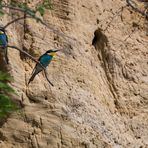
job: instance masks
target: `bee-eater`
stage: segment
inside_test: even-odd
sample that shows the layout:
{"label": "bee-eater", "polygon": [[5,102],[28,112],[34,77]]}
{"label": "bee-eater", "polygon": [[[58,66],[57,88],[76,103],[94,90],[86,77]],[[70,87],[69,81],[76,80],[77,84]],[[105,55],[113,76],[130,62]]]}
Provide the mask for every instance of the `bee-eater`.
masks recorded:
{"label": "bee-eater", "polygon": [[0,49],[1,47],[4,51],[4,55],[6,63],[8,64],[7,50],[8,40],[8,38],[5,32],[5,29],[1,28],[0,29]]}
{"label": "bee-eater", "polygon": [[28,84],[32,81],[33,81],[36,75],[43,70],[43,66],[45,69],[49,64],[54,56],[55,56],[57,51],[60,51],[58,50],[49,50],[41,56],[40,57],[38,60],[42,65],[42,67],[38,62],[36,65],[34,69],[33,70],[31,78],[29,80]]}

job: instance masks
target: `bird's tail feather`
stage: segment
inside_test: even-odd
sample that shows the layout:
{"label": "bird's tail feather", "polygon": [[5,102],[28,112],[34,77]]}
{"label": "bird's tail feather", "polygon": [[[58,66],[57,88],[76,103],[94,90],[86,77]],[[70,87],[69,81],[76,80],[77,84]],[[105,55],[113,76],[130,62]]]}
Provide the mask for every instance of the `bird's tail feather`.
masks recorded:
{"label": "bird's tail feather", "polygon": [[7,52],[7,46],[4,50],[4,55],[6,64],[10,64],[9,63]]}
{"label": "bird's tail feather", "polygon": [[28,86],[30,82],[33,81],[36,75],[36,73],[33,73],[31,77],[28,82]]}
{"label": "bird's tail feather", "polygon": [[36,65],[36,66],[33,71],[32,74],[31,78],[29,79],[28,84],[28,86],[30,82],[34,80],[35,76],[40,72],[42,71],[42,67],[39,66],[41,65]]}

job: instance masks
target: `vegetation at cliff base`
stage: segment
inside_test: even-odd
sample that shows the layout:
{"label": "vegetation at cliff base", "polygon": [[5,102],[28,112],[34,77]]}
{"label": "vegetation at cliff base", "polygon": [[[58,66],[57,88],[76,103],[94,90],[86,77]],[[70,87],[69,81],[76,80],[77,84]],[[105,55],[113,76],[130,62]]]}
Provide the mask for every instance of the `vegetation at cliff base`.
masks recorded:
{"label": "vegetation at cliff base", "polygon": [[7,84],[9,82],[12,80],[12,77],[7,73],[0,71],[0,119],[7,116],[8,115],[13,112],[17,110],[18,110],[18,108],[16,104],[10,99],[10,95],[15,93],[15,92],[12,87]]}

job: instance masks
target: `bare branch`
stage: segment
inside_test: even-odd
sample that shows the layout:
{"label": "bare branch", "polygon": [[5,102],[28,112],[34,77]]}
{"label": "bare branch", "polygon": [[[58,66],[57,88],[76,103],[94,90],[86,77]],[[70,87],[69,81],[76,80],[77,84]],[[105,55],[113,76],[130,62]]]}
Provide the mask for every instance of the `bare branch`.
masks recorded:
{"label": "bare branch", "polygon": [[41,18],[37,17],[34,13],[31,12],[26,10],[27,9],[12,6],[4,4],[2,4],[1,7],[10,9],[22,12],[30,16],[35,19],[35,20],[39,22],[43,25],[50,30],[51,30],[58,35],[62,36],[63,38],[67,40],[70,45],[72,43],[68,41],[67,38],[72,39],[70,40],[76,41],[76,39],[72,37],[70,37],[66,35],[65,34],[60,32],[56,29],[55,29],[53,25],[49,23],[48,24],[44,22]]}
{"label": "bare branch", "polygon": [[147,12],[146,14],[145,11],[142,11],[137,8],[134,6],[133,5],[131,1],[132,0],[126,0],[127,4],[135,11],[146,17],[148,17],[148,16]]}
{"label": "bare branch", "polygon": [[30,58],[35,62],[38,64],[45,70],[45,68],[41,63],[28,53],[25,51],[15,46],[7,45],[7,47],[16,49],[22,53],[26,55]]}
{"label": "bare branch", "polygon": [[[135,32],[139,30],[139,28],[135,28],[123,41],[127,41],[127,39],[129,39]],[[139,24],[142,18],[142,16],[141,16],[138,21],[137,24]]]}
{"label": "bare branch", "polygon": [[15,46],[8,45],[7,47],[16,49],[22,53],[23,53],[33,60],[35,62],[40,65],[43,69],[45,76],[46,79],[50,85],[54,86],[52,82],[51,83],[47,75],[46,68],[37,60],[32,56],[25,51],[20,49],[21,48],[19,48]]}
{"label": "bare branch", "polygon": [[7,23],[3,28],[5,29],[10,25],[13,23],[17,22],[17,21],[27,18],[25,17],[29,18],[33,18],[28,16],[24,16],[22,17],[16,18],[13,20]]}
{"label": "bare branch", "polygon": [[119,14],[119,13],[123,11],[123,10],[126,6],[127,5],[123,6],[122,7],[118,9],[119,10],[115,12],[115,13],[111,18],[111,19],[104,30],[104,31],[108,30],[108,29],[114,20]]}
{"label": "bare branch", "polygon": [[1,7],[6,8],[10,8],[8,9],[19,11],[29,15],[32,16],[37,17],[35,15],[25,9],[13,6],[5,4],[2,4]]}

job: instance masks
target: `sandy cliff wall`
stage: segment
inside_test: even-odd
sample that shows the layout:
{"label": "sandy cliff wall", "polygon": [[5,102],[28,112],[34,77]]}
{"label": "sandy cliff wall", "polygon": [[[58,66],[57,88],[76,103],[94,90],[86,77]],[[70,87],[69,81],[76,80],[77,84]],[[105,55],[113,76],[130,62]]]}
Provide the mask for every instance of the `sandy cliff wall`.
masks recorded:
{"label": "sandy cliff wall", "polygon": [[[70,39],[65,40],[61,37],[51,32],[41,25],[27,19],[23,22],[25,26],[17,25],[13,25],[7,30],[10,37],[14,35],[9,42],[22,48],[26,47],[31,54],[37,58],[48,49],[55,47],[61,47],[70,42],[67,52],[60,52],[54,59],[48,68],[49,77],[55,86],[51,87],[45,79],[43,75],[39,74],[29,86],[26,85],[35,64],[25,56],[12,49],[9,50],[9,54],[11,73],[14,79],[13,85],[19,95],[17,98],[24,107],[22,115],[14,114],[3,125],[0,130],[0,147],[5,148],[61,148],[126,148],[148,148],[148,61],[147,39],[145,32],[144,19],[140,16],[126,8],[120,9],[127,4],[124,0],[54,0],[54,9],[45,13],[44,20],[51,23],[62,32],[71,37],[77,38],[75,42]],[[38,1],[34,0],[31,4],[32,6]],[[111,24],[108,26],[110,22],[115,14],[116,14]],[[131,34],[134,29],[137,29],[134,34]],[[6,22],[10,19],[7,17],[4,21]]]}

